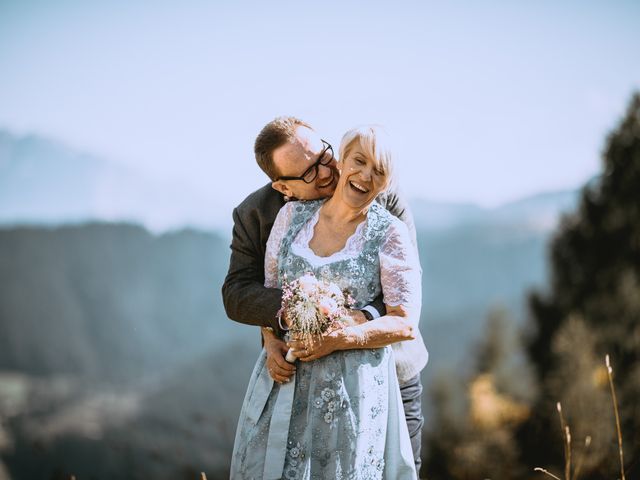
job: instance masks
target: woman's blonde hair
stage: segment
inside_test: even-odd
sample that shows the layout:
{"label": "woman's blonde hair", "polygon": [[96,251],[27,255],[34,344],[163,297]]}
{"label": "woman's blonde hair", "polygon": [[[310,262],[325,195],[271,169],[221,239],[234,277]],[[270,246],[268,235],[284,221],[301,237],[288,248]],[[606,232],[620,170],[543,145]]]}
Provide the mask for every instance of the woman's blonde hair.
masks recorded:
{"label": "woman's blonde hair", "polygon": [[341,162],[345,159],[357,141],[365,154],[372,159],[376,167],[384,173],[387,184],[385,185],[387,190],[395,181],[393,163],[393,159],[388,136],[382,127],[377,125],[364,125],[352,129],[345,133],[341,141],[339,149],[339,158]]}

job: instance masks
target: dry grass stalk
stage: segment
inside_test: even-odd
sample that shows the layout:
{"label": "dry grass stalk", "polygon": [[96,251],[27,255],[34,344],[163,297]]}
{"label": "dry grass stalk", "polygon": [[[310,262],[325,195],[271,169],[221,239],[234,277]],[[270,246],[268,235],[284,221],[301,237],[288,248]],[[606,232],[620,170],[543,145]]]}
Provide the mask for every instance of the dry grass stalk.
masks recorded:
{"label": "dry grass stalk", "polygon": [[580,458],[576,465],[572,479],[572,480],[576,480],[581,469],[584,459],[585,458],[591,443],[591,438],[592,437],[588,436],[585,439],[585,445],[583,453]]}
{"label": "dry grass stalk", "polygon": [[207,480],[207,478],[204,472],[201,472],[201,480]]}
{"label": "dry grass stalk", "polygon": [[562,411],[561,403],[557,401],[557,409],[559,414],[561,429],[564,434],[564,441],[565,469],[565,480],[570,480],[571,464],[571,441],[570,430],[564,419]]}
{"label": "dry grass stalk", "polygon": [[567,447],[567,456],[565,462],[565,480],[571,480],[571,460],[572,462],[571,453],[572,453],[571,446],[571,438],[570,429],[568,425],[565,428],[565,436]]}
{"label": "dry grass stalk", "polygon": [[534,470],[535,471],[539,471],[557,480],[561,480],[560,478],[553,474],[543,468],[539,467],[535,467]]}
{"label": "dry grass stalk", "polygon": [[612,367],[610,365],[610,359],[608,353],[605,358],[609,382],[612,398],[614,409],[616,424],[618,441],[620,464],[621,480],[625,480],[623,450],[622,437],[619,416],[616,395],[612,377],[613,373]]}
{"label": "dry grass stalk", "polygon": [[[576,465],[573,476],[574,477],[570,477],[571,467],[571,441],[570,430],[563,417],[561,404],[559,401],[556,406],[559,413],[561,427],[565,435],[564,449],[565,451],[565,480],[576,480],[591,443],[591,436],[585,437],[585,448],[582,456]],[[605,358],[605,361],[615,415],[619,451],[621,480],[626,480],[624,469],[623,444],[617,401],[613,379],[613,371],[608,353]],[[544,469],[536,466],[533,471],[539,471],[548,475],[557,480],[561,480],[560,478]]]}

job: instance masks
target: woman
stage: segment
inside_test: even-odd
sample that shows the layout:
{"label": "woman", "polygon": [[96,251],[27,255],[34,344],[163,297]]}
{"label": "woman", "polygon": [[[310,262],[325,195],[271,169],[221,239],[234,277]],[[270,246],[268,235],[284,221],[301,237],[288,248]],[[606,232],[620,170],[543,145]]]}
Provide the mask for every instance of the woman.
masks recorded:
{"label": "woman", "polygon": [[[337,351],[316,360],[299,363],[293,382],[281,385],[274,384],[265,367],[265,352],[261,353],[251,378],[239,420],[231,468],[231,478],[296,478],[363,478],[415,479],[416,475],[410,442],[401,401],[392,348],[388,347]],[[341,175],[333,197],[327,200],[287,203],[279,213],[268,240],[265,262],[265,286],[281,286],[284,277],[291,280],[309,272],[349,290],[357,308],[367,305],[382,292],[388,315],[362,325],[347,327],[367,347],[367,332],[382,328],[407,330],[409,338],[417,321],[421,286],[419,261],[406,226],[373,200],[390,185],[392,175],[391,157],[376,128],[367,127],[347,132],[340,147]],[[304,359],[306,353],[301,349],[296,355]]]}

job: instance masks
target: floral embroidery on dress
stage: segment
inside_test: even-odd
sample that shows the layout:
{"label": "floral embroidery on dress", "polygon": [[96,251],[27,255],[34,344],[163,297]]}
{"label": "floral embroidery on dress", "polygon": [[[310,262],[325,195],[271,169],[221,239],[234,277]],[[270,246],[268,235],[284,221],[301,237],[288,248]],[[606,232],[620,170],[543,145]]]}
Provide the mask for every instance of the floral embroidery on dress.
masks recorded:
{"label": "floral embroidery on dress", "polygon": [[380,452],[376,452],[373,447],[370,447],[367,452],[365,459],[362,466],[361,477],[358,478],[369,480],[370,479],[381,479],[383,474],[384,466],[384,457]]}
{"label": "floral embroidery on dress", "polygon": [[301,471],[304,467],[305,455],[304,450],[300,442],[293,443],[293,441],[288,441],[287,457],[284,472],[284,477],[289,480],[292,480],[301,478]]}
{"label": "floral embroidery on dress", "polygon": [[321,392],[319,396],[315,397],[313,404],[315,408],[321,411],[323,420],[331,429],[334,425],[338,414],[337,410],[344,405],[346,405],[334,389],[326,386]]}

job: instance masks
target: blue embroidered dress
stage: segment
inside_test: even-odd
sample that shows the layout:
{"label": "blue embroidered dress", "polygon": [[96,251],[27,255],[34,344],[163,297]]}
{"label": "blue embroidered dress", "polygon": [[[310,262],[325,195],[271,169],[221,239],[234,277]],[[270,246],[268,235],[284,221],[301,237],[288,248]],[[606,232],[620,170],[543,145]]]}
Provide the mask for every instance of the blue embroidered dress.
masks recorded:
{"label": "blue embroidered dress", "polygon": [[[389,347],[338,351],[312,362],[297,362],[297,372],[289,383],[279,385],[272,380],[266,368],[266,352],[262,351],[251,376],[238,423],[231,466],[231,479],[384,479],[400,480],[416,478],[413,456],[399,388],[393,349]],[[289,281],[309,272],[349,290],[358,308],[367,305],[382,292],[386,305],[401,305],[419,309],[420,293],[420,266],[406,226],[374,201],[365,220],[359,225],[342,250],[328,257],[317,257],[308,246],[323,201],[287,203],[277,217],[268,242],[265,263],[265,286],[280,286],[285,275]]]}

